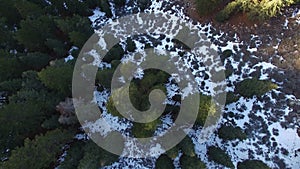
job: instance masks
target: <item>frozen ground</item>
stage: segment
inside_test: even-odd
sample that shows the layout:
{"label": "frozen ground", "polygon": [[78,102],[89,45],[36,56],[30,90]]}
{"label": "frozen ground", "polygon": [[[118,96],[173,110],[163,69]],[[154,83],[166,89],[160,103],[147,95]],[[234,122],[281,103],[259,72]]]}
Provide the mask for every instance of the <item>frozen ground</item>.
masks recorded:
{"label": "frozen ground", "polygon": [[[262,80],[270,79],[280,87],[267,93],[259,99],[255,97],[248,99],[242,97],[236,102],[226,105],[223,111],[224,115],[219,124],[228,123],[242,128],[249,137],[243,141],[224,141],[215,133],[204,142],[198,140],[202,129],[196,129],[189,133],[195,145],[195,151],[199,158],[206,164],[208,168],[224,168],[224,167],[208,160],[207,153],[207,146],[213,145],[222,148],[230,155],[235,166],[237,163],[246,159],[258,159],[262,161],[272,168],[291,168],[296,169],[300,168],[300,138],[297,134],[297,128],[299,124],[295,118],[294,124],[284,125],[286,117],[291,113],[297,111],[288,103],[293,102],[300,102],[299,98],[292,95],[286,95],[282,89],[284,84],[273,79],[270,74],[276,72],[281,72],[277,66],[262,59],[259,49],[263,42],[259,36],[252,34],[248,41],[241,41],[237,34],[230,36],[227,33],[219,31],[210,24],[193,23],[184,13],[182,8],[174,2],[162,1],[157,2],[153,1],[151,6],[146,12],[158,12],[163,11],[185,20],[191,24],[191,27],[197,27],[199,31],[205,34],[214,45],[211,47],[221,52],[229,49],[233,51],[233,55],[225,60],[222,66],[233,70],[233,74],[226,79],[226,83],[231,85],[225,91],[235,91],[234,84],[247,78],[252,78],[255,73]],[[99,132],[104,135],[113,130],[119,131],[125,136],[129,136],[129,129],[133,126],[130,121],[111,116],[107,111],[105,106],[110,93],[106,90],[102,92],[95,92],[95,99],[103,113],[102,118],[92,124],[89,123],[82,127],[86,127]],[[213,86],[219,85],[212,81],[210,72],[214,68],[203,66],[205,58],[198,58],[191,54],[185,56],[183,60],[186,66],[189,66],[196,77],[197,83],[205,82],[203,87],[199,87],[200,91],[206,94],[214,95]],[[107,168],[153,168],[157,157],[149,159],[143,159],[121,158],[111,166],[104,167]],[[95,8],[94,15],[89,17],[92,22],[94,27],[108,23],[113,21],[105,17],[104,13]],[[290,16],[286,16],[286,20],[282,25],[284,29],[288,29],[290,20],[296,21],[300,25],[300,13],[297,8]],[[172,119],[168,116],[162,117],[163,123],[156,131],[157,135],[163,134],[172,124]],[[168,97],[172,96],[178,92],[177,87],[167,83]],[[167,43],[170,47],[173,45],[162,39],[162,44],[155,46],[158,52],[164,50]],[[129,61],[138,64],[129,54],[123,58],[122,62]],[[144,47],[138,39],[136,39],[137,51],[142,51]],[[179,162],[180,154],[174,161],[176,168],[180,168]],[[209,75],[209,79],[204,79],[205,72]],[[136,77],[142,76],[138,71]],[[227,116],[232,112],[235,116]],[[128,143],[127,145],[131,146],[135,144]],[[278,50],[278,45],[273,47]],[[99,65],[105,65],[105,62]],[[170,99],[165,102],[171,102]]]}

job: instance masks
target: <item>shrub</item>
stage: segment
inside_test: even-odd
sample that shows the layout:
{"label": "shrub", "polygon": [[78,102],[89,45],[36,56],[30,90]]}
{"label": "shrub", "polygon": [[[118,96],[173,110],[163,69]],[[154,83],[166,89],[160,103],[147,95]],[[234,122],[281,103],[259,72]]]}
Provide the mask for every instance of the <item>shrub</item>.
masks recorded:
{"label": "shrub", "polygon": [[261,161],[259,160],[246,160],[242,162],[240,162],[238,163],[237,168],[238,169],[270,169],[270,167],[269,167]]}
{"label": "shrub", "polygon": [[132,129],[132,133],[134,137],[139,138],[143,138],[152,137],[158,125],[161,124],[161,120],[159,119],[157,119],[151,122],[145,123],[134,123]]}
{"label": "shrub", "polygon": [[96,75],[96,83],[99,83],[100,84],[107,89],[110,89],[111,87],[111,83],[114,72],[114,69],[102,69],[104,70],[99,70]]}
{"label": "shrub", "polygon": [[42,127],[49,130],[50,129],[54,129],[59,127],[60,125],[60,123],[58,121],[59,116],[58,115],[54,115],[50,117],[51,118],[45,120],[41,125],[41,127]]}
{"label": "shrub", "polygon": [[188,136],[187,136],[178,144],[180,145],[178,145],[181,150],[182,150],[183,154],[184,154],[190,157],[194,157],[196,155],[195,152],[194,146],[195,146],[190,137]]}
{"label": "shrub", "polygon": [[225,140],[234,140],[236,139],[243,140],[247,138],[247,136],[240,127],[227,126],[223,125],[222,125],[220,129],[219,128],[218,133],[219,137]]}
{"label": "shrub", "polygon": [[84,142],[78,141],[80,142],[76,142],[73,144],[71,144],[70,149],[67,150],[67,154],[64,160],[59,166],[59,169],[74,169],[78,167],[79,163],[79,161],[83,158],[84,154]]}
{"label": "shrub", "polygon": [[211,96],[203,95],[201,93],[200,98],[200,102],[198,112],[197,118],[195,122],[195,124],[199,125],[204,126],[205,123],[208,116],[209,116],[213,117],[216,112],[216,106],[214,102],[213,101]]}
{"label": "shrub", "polygon": [[141,10],[142,11],[143,11],[151,5],[151,0],[139,0],[138,3],[138,5]]}
{"label": "shrub", "polygon": [[254,95],[259,96],[261,96],[267,92],[273,89],[275,89],[279,87],[275,84],[267,80],[259,80],[256,78],[252,78],[254,79],[246,79],[241,82],[237,84],[236,88],[236,92],[240,94],[242,96],[247,97],[245,98],[250,98],[254,96]]}
{"label": "shrub", "polygon": [[235,12],[236,12],[240,5],[239,2],[235,1],[231,1],[233,2],[228,3],[224,9],[222,10],[217,14],[215,19],[219,22],[224,22],[230,18],[233,14]]}
{"label": "shrub", "polygon": [[298,2],[294,0],[279,0],[263,1],[243,0],[235,0],[229,3],[228,3],[226,7],[218,14],[216,20],[223,21],[227,20],[233,13],[239,11],[237,10],[242,10],[247,13],[249,18],[253,20],[263,20],[272,17],[276,16],[284,7],[289,6],[293,4]]}
{"label": "shrub", "polygon": [[101,148],[98,145],[91,141],[89,141],[84,147],[84,154],[83,158],[79,161],[78,169],[94,169],[103,167],[111,164],[117,160],[118,158],[118,156],[114,154],[112,154]]}
{"label": "shrub", "polygon": [[181,168],[184,169],[206,169],[206,165],[199,159],[195,156],[194,157],[190,157],[185,155],[182,155],[182,157],[180,159]]}
{"label": "shrub", "polygon": [[195,157],[196,154],[195,153],[194,145],[190,137],[188,136],[186,136],[183,140],[174,147],[166,152],[167,156],[174,159],[178,155],[179,151],[182,151],[183,154],[190,157]]}
{"label": "shrub", "polygon": [[106,16],[108,17],[112,17],[112,13],[110,9],[110,6],[108,0],[101,0],[100,3],[100,7],[101,11],[105,12]]}
{"label": "shrub", "polygon": [[172,148],[166,152],[166,155],[171,158],[174,159],[178,156],[179,150],[180,152],[179,146],[176,146]]}
{"label": "shrub", "polygon": [[226,96],[226,105],[229,104],[230,104],[239,100],[240,97],[236,96],[233,92],[228,92]]}
{"label": "shrub", "polygon": [[222,0],[196,0],[197,10],[200,15],[206,15],[208,14],[217,8],[218,5],[221,4]]}
{"label": "shrub", "polygon": [[233,53],[232,50],[228,49],[224,51],[223,51],[220,58],[221,58],[222,62],[224,62],[226,58],[230,57],[230,55],[231,57]]}
{"label": "shrub", "polygon": [[215,162],[223,165],[230,168],[234,168],[234,166],[231,160],[231,158],[226,152],[221,149],[217,147],[215,147],[211,146],[213,147],[208,147],[208,156],[209,160],[215,161]]}
{"label": "shrub", "polygon": [[103,61],[109,63],[114,60],[121,60],[121,59],[123,56],[125,52],[124,51],[122,47],[120,47],[122,46],[118,44],[114,46],[107,52],[108,53],[104,56]]}
{"label": "shrub", "polygon": [[155,166],[155,168],[160,169],[170,169],[175,168],[173,164],[173,163],[172,159],[167,156],[168,155],[162,154],[157,160]]}

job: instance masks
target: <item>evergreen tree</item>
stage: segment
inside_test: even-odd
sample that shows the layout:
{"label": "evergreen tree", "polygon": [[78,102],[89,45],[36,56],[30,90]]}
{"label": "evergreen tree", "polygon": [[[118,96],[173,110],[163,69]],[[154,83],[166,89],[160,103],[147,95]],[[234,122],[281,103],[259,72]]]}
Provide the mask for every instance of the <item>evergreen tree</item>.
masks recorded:
{"label": "evergreen tree", "polygon": [[45,43],[48,38],[55,38],[54,36],[54,32],[56,28],[53,20],[51,16],[42,15],[35,19],[29,18],[26,19],[21,21],[20,25],[20,29],[16,32],[16,39],[26,48],[30,50],[31,51],[46,51],[47,49]]}
{"label": "evergreen tree", "polygon": [[60,60],[55,62],[54,65],[46,67],[42,71],[38,73],[38,75],[40,79],[47,87],[64,95],[65,96],[70,96],[71,94],[72,77],[73,73],[73,64],[72,66],[69,62],[67,63],[66,63]]}
{"label": "evergreen tree", "polygon": [[1,0],[0,3],[0,17],[4,17],[7,22],[9,26],[9,27],[13,27],[17,25],[18,25],[19,21],[20,23],[21,17],[16,7],[15,6],[15,0]]}
{"label": "evergreen tree", "polygon": [[48,132],[44,135],[36,136],[34,140],[25,139],[23,147],[19,147],[12,151],[12,154],[8,161],[6,161],[1,164],[1,168],[10,169],[20,169],[29,168],[33,169],[48,168],[51,163],[55,162],[58,155],[62,153],[62,147],[70,141],[74,137],[74,133],[64,130],[57,129]]}
{"label": "evergreen tree", "polygon": [[158,169],[171,169],[175,168],[173,164],[173,163],[172,159],[167,156],[168,155],[162,154],[156,161],[155,168]]}
{"label": "evergreen tree", "polygon": [[0,51],[0,68],[1,66],[0,73],[0,82],[7,81],[5,80],[10,80],[16,78],[20,78],[22,73],[22,72],[26,70],[26,68],[21,62],[19,58],[5,51],[1,50]]}
{"label": "evergreen tree", "polygon": [[33,52],[35,53],[28,53],[24,56],[20,58],[21,62],[30,70],[36,70],[38,71],[45,67],[49,63],[50,59],[50,56],[46,54],[38,52]]}
{"label": "evergreen tree", "polygon": [[208,151],[207,153],[210,161],[211,160],[212,160],[229,168],[234,168],[234,166],[231,160],[231,158],[226,152],[221,149],[217,147],[211,146],[213,147],[208,147]]}
{"label": "evergreen tree", "polygon": [[84,148],[84,156],[80,161],[78,168],[79,169],[97,169],[111,164],[117,160],[118,158],[118,156],[110,153],[104,150],[94,143],[95,142],[89,141]]}
{"label": "evergreen tree", "polygon": [[8,25],[6,18],[2,17],[0,17],[0,47],[1,49],[10,50],[14,50],[14,47],[17,47],[15,40],[13,38],[13,32],[9,26]]}
{"label": "evergreen tree", "polygon": [[182,155],[181,159],[180,157],[181,168],[184,169],[206,169],[206,166],[201,160],[194,156],[195,157],[191,157],[184,155]]}
{"label": "evergreen tree", "polygon": [[266,165],[266,164],[259,160],[246,160],[242,162],[240,162],[238,163],[237,168],[238,169],[269,169],[271,168]]}
{"label": "evergreen tree", "polygon": [[15,0],[15,2],[14,4],[19,13],[23,19],[30,18],[36,18],[42,15],[43,13],[43,12],[42,8],[38,5],[34,3],[27,0]]}
{"label": "evergreen tree", "polygon": [[69,36],[69,38],[74,45],[78,47],[82,47],[84,44],[93,33],[93,29],[92,31],[90,20],[89,22],[88,18],[77,15],[73,15],[75,16],[64,18],[66,19],[56,19],[55,21],[59,29],[64,33]]}
{"label": "evergreen tree", "polygon": [[215,115],[216,111],[216,106],[212,99],[212,97],[210,96],[205,95],[201,94],[200,96],[200,100],[198,112],[197,118],[195,124],[203,126],[206,122],[208,116],[213,117]]}

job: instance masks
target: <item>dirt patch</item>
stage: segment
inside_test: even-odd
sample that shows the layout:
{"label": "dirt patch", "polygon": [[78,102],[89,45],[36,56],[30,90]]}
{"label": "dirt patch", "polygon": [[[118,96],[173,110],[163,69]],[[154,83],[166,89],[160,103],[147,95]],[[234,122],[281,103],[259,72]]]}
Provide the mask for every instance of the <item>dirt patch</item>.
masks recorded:
{"label": "dirt patch", "polygon": [[250,27],[260,23],[257,21],[253,21],[249,20],[246,14],[242,12],[240,12],[231,17],[226,23],[220,23],[216,21],[215,22],[215,17],[219,11],[220,11],[226,6],[229,1],[224,1],[214,10],[208,14],[204,16],[200,16],[197,11],[197,7],[196,2],[195,0],[183,0],[183,2],[185,5],[186,14],[191,18],[191,19],[199,21],[201,23],[206,23],[210,22],[211,23],[215,26],[218,27],[222,27],[228,25],[233,26],[233,25],[237,26],[237,25],[245,27]]}

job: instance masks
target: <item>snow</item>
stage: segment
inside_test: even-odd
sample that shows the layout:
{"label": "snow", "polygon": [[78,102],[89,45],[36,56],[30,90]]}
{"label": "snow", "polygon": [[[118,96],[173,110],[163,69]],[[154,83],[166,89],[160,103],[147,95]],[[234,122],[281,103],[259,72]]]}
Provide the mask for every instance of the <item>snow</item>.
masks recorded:
{"label": "snow", "polygon": [[[237,101],[226,106],[223,112],[225,116],[230,112],[237,116],[244,115],[240,118],[222,118],[220,124],[229,123],[235,126],[239,126],[244,130],[252,129],[250,125],[266,124],[268,127],[266,132],[261,132],[260,128],[254,128],[250,137],[243,141],[225,141],[219,138],[217,134],[213,134],[204,141],[201,137],[203,130],[201,127],[192,130],[189,134],[195,145],[195,150],[197,157],[203,161],[209,168],[222,168],[224,167],[208,160],[207,151],[207,146],[217,146],[223,149],[232,157],[235,167],[238,162],[251,158],[261,160],[271,167],[276,169],[277,165],[272,160],[276,157],[283,159],[287,166],[293,168],[300,168],[300,154],[296,154],[295,150],[300,149],[300,142],[295,128],[283,128],[280,123],[284,121],[283,117],[276,117],[277,121],[271,121],[270,118],[276,111],[283,111],[287,115],[294,110],[288,107],[287,103],[280,108],[275,107],[278,102],[277,98],[273,98],[273,93],[278,94],[282,92],[278,90],[273,90],[262,96],[271,99],[268,101],[259,101],[257,97],[249,98],[242,97]],[[229,64],[233,67],[234,71],[225,81],[232,84],[250,77],[257,68],[260,72],[259,80],[265,80],[270,79],[269,73],[274,70],[278,71],[276,66],[271,63],[259,60],[260,56],[258,53],[259,47],[263,44],[259,36],[252,34],[250,40],[256,46],[246,46],[246,43],[240,40],[237,34],[234,35],[233,39],[224,41],[224,37],[229,36],[223,32],[213,35],[210,31],[214,29],[211,24],[202,24],[198,23],[190,27],[195,27],[202,33],[207,33],[207,37],[212,37],[224,45],[214,44],[210,46],[223,52],[228,49],[233,51],[233,54],[241,58],[237,60],[233,57],[226,58],[223,66]],[[132,123],[126,120],[115,117],[108,113],[105,106],[110,93],[106,90],[102,92],[95,92],[95,101],[99,106],[102,111],[101,118],[93,123],[87,123],[86,127],[93,131],[102,133],[104,135],[112,131],[119,131],[124,137],[130,135],[128,129],[132,128]],[[195,79],[198,84],[205,82],[204,88],[199,89],[205,94],[214,95],[213,88],[221,84],[212,81],[210,72],[216,65],[205,67],[201,66],[192,69],[193,75],[197,75]],[[121,157],[118,162],[103,168],[153,168],[156,158],[150,159],[146,162],[142,159],[126,158]],[[166,85],[167,91],[167,99],[164,104],[174,104],[172,97],[183,92],[184,97],[192,92],[191,85],[181,91],[177,85],[171,83],[171,79],[176,79],[177,75],[173,74]],[[173,122],[170,114],[161,117],[162,123],[155,132],[155,135],[163,135],[172,126]],[[200,63],[205,63],[205,59],[212,59],[208,56],[203,59],[202,58],[187,54],[182,60],[185,66],[191,67],[193,61]],[[99,18],[103,18],[106,15],[98,8],[94,10],[94,15],[89,17],[94,26],[107,23],[107,19],[99,22]],[[154,1],[150,7],[146,12],[151,12],[160,13],[165,4],[172,3],[168,1]],[[138,65],[145,59],[144,55],[138,61],[133,58],[134,53],[129,53],[121,59],[122,63],[131,62]],[[283,27],[288,28],[291,19],[295,19],[296,23],[300,24],[300,12],[297,8],[293,13],[291,17],[286,19]],[[163,39],[161,44],[155,47],[156,53],[165,55],[166,44],[171,48],[173,44]],[[175,11],[175,15],[184,20],[190,20],[184,13],[181,7],[176,6],[172,6],[171,10]],[[243,59],[245,55],[242,51],[242,46],[250,53],[249,57],[259,59],[258,63],[245,62]],[[261,143],[262,137],[267,136],[276,140],[272,143],[278,143],[277,147],[268,146],[266,143]],[[133,140],[129,140],[125,143],[132,152],[123,152],[130,154],[141,153],[134,149],[136,142]],[[159,154],[165,150],[158,144],[151,148],[150,154]],[[145,45],[138,40],[134,40],[137,47],[136,53],[144,51]],[[93,63],[101,68],[110,68],[108,64],[98,60]],[[135,78],[143,78],[143,71],[140,67],[135,73]],[[174,160],[174,165],[180,169],[179,160],[182,153],[180,152]],[[287,149],[291,153],[287,156],[274,150]],[[104,50],[107,47],[104,39],[100,39],[99,44]],[[117,18],[114,4],[110,1],[111,8],[113,12],[114,18]],[[297,98],[292,95],[286,95],[286,100],[296,100]],[[205,81],[203,77],[203,72],[206,72],[211,77]],[[235,91],[234,86],[226,88],[226,91]],[[268,103],[274,104],[274,108],[266,108]],[[273,129],[278,129],[278,135],[273,135]],[[273,47],[277,50],[281,40],[278,38],[278,45]],[[101,57],[92,52],[91,54],[97,58]],[[143,21],[139,18],[137,23],[142,24]],[[206,47],[202,47],[200,51],[206,51]],[[175,29],[175,24],[170,26]],[[177,18],[172,15],[171,19]],[[125,80],[120,77],[120,81]],[[253,109],[259,107],[257,111]],[[257,119],[253,119],[253,114]],[[176,34],[176,30],[172,33]],[[180,69],[185,70],[181,66]]]}
{"label": "snow", "polygon": [[70,50],[68,52],[69,55],[64,59],[66,63],[67,62],[72,60],[75,58],[72,56],[72,52],[75,50],[78,50],[78,47],[74,46],[72,46]]}
{"label": "snow", "polygon": [[95,23],[96,20],[106,15],[105,14],[104,12],[100,12],[102,11],[98,8],[94,9],[96,10],[93,10],[93,15],[91,16],[89,16],[90,21],[93,23]]}

